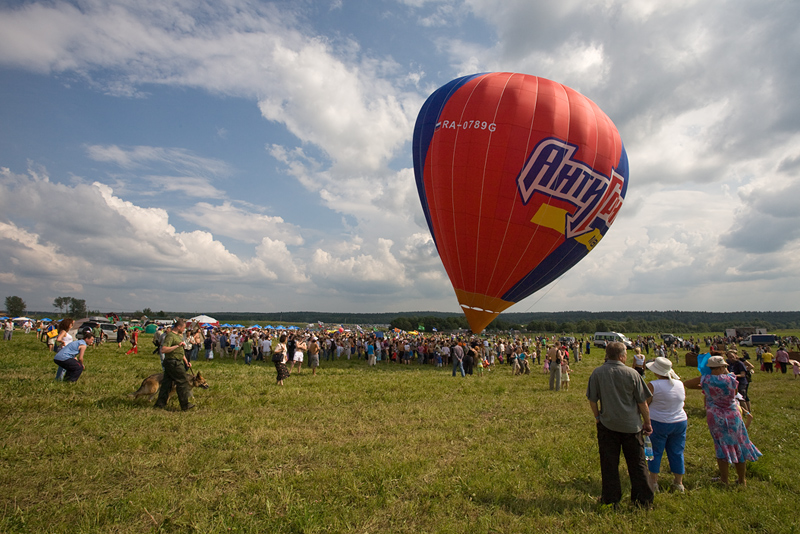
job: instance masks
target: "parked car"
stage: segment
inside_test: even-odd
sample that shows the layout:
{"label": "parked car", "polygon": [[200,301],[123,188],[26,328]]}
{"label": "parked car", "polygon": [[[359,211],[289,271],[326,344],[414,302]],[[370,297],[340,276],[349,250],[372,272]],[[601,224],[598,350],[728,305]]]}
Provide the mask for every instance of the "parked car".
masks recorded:
{"label": "parked car", "polygon": [[612,332],[597,332],[594,334],[593,341],[594,345],[598,347],[605,348],[609,342],[620,342],[624,344],[627,349],[633,349],[634,347],[633,343],[623,334]]}
{"label": "parked car", "polygon": [[100,322],[89,320],[80,325],[76,339],[82,339],[84,335],[81,333],[87,329],[94,329],[95,326],[100,326],[101,332],[102,330],[103,341],[106,341],[111,338],[115,339],[117,327],[115,324],[108,322]]}
{"label": "parked car", "polygon": [[677,336],[675,336],[671,334],[662,334],[661,336],[663,341],[666,346],[670,346],[676,343],[683,343],[683,339]]}

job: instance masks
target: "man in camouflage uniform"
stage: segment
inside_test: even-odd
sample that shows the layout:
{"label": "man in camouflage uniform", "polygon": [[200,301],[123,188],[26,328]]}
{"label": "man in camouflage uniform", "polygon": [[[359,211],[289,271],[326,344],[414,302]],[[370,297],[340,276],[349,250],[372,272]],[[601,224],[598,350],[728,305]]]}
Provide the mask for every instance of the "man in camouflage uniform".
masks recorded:
{"label": "man in camouflage uniform", "polygon": [[165,336],[160,349],[164,355],[164,360],[162,364],[164,369],[164,376],[160,387],[158,399],[155,404],[155,408],[165,408],[173,383],[176,385],[176,390],[182,411],[193,409],[195,405],[189,403],[189,397],[191,390],[186,375],[186,370],[191,367],[191,363],[185,357],[185,343],[183,339],[183,333],[185,329],[185,319],[179,318]]}

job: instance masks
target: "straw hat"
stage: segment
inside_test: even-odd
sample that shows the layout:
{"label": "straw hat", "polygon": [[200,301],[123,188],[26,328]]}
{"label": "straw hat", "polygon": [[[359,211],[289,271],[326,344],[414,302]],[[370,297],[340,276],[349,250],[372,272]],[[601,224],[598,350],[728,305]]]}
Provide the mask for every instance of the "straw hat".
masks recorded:
{"label": "straw hat", "polygon": [[710,368],[726,367],[727,363],[722,356],[715,355],[710,357],[706,362],[706,366]]}

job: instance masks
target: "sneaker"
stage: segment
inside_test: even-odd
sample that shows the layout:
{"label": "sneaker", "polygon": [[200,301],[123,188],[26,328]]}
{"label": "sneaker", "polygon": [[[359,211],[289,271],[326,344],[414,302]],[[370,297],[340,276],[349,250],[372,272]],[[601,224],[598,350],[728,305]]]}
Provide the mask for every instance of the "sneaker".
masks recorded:
{"label": "sneaker", "polygon": [[192,404],[189,404],[187,407],[182,410],[183,411],[188,411],[196,408],[196,405]]}
{"label": "sneaker", "polygon": [[673,483],[671,487],[672,491],[674,492],[681,493],[685,493],[685,488],[683,484],[679,484]]}

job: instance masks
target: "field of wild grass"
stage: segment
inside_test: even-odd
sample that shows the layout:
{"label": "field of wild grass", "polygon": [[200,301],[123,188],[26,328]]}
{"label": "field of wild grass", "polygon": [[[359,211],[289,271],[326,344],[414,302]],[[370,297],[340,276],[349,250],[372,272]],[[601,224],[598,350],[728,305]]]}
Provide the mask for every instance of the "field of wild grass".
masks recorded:
{"label": "field of wild grass", "polygon": [[[765,456],[748,467],[748,489],[720,489],[709,483],[717,470],[700,392],[688,392],[687,494],[659,493],[652,511],[637,511],[626,505],[616,511],[599,509],[600,475],[593,419],[584,395],[589,372],[603,361],[600,349],[575,366],[569,391],[551,392],[538,366],[530,376],[513,377],[506,365],[480,376],[451,378],[449,369],[384,364],[368,369],[363,361],[324,362],[316,377],[305,369],[276,388],[274,367],[267,361],[248,366],[228,359],[196,362],[195,368],[206,376],[211,389],[195,391],[196,410],[181,414],[174,398],[168,411],[154,410],[147,401],[133,402],[127,395],[137,389],[143,378],[161,370],[148,336],[143,336],[140,355],[127,356],[112,343],[87,351],[87,369],[77,384],[55,383],[52,356],[30,335],[15,333],[13,340],[0,345],[0,532],[95,533],[190,532],[360,532],[364,533],[669,532],[799,532],[800,468],[800,382],[790,375],[756,373],[751,390],[755,419],[749,433]],[[686,379],[698,373],[680,363],[675,369]],[[671,478],[665,460],[662,474],[665,490]]]}

